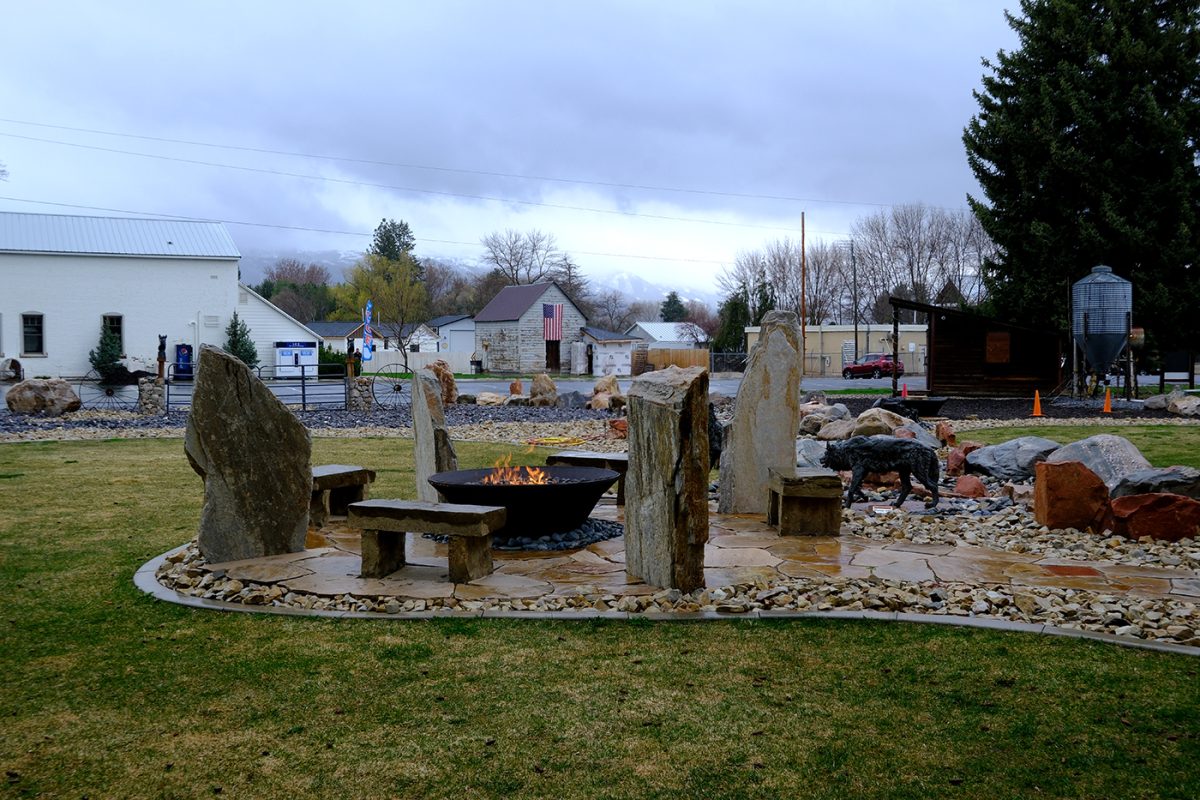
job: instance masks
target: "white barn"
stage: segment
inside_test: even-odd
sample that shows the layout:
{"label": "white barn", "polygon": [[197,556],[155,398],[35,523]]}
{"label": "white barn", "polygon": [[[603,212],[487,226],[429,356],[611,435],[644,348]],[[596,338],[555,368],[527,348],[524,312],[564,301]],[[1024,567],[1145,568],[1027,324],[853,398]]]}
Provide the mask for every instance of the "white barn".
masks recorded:
{"label": "white barn", "polygon": [[223,224],[212,222],[0,212],[0,360],[17,359],[25,376],[83,376],[91,370],[87,354],[97,346],[103,326],[119,335],[125,364],[131,370],[157,371],[158,335],[166,335],[168,363],[182,353],[197,354],[201,344],[223,345],[227,327],[236,309],[251,329],[263,364],[274,363],[274,341],[294,338],[316,339],[314,334],[238,282],[239,251]]}
{"label": "white barn", "polygon": [[633,324],[626,331],[626,335],[638,338],[644,342],[648,347],[664,349],[693,349],[698,346],[693,337],[688,335],[691,324],[685,323],[640,321]]}

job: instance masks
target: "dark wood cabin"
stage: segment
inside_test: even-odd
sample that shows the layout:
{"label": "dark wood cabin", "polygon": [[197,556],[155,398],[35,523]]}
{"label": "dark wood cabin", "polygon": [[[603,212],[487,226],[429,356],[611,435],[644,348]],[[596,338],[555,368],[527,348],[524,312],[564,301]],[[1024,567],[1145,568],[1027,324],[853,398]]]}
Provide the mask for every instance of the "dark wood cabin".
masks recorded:
{"label": "dark wood cabin", "polygon": [[1009,396],[1032,397],[1036,390],[1048,396],[1059,389],[1064,380],[1066,351],[1062,335],[1057,333],[1035,330],[960,310],[924,304],[893,297],[888,299],[893,309],[894,324],[898,323],[900,309],[915,311],[926,315],[928,324],[927,391],[929,395],[962,396]]}

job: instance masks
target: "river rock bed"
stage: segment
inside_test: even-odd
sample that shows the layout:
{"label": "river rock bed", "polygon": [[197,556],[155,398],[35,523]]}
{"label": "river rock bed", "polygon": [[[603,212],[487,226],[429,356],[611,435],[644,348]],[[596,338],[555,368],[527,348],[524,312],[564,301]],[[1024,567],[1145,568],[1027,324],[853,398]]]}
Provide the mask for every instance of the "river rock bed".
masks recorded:
{"label": "river rock bed", "polygon": [[[581,549],[592,544],[616,538],[624,534],[624,526],[619,522],[590,518],[572,531],[558,532],[538,537],[516,537],[500,540],[493,538],[492,549],[502,551],[556,551]],[[424,534],[423,538],[446,544],[450,537],[436,534]]]}

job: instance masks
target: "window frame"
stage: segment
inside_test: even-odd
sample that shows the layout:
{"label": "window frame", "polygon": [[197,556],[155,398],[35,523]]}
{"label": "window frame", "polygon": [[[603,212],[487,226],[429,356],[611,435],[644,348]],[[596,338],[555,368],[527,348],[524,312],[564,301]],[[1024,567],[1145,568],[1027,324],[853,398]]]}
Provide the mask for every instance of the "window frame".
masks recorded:
{"label": "window frame", "polygon": [[[34,357],[47,357],[46,338],[45,313],[33,311],[21,312],[21,357],[27,358]],[[38,317],[39,330],[38,334],[40,341],[40,350],[36,351],[30,351],[26,349],[27,342],[26,320],[33,317]]]}
{"label": "window frame", "polygon": [[103,313],[101,317],[102,330],[110,330],[109,321],[111,319],[117,320],[117,329],[116,331],[120,347],[121,358],[127,358],[124,343],[124,315],[117,313]]}

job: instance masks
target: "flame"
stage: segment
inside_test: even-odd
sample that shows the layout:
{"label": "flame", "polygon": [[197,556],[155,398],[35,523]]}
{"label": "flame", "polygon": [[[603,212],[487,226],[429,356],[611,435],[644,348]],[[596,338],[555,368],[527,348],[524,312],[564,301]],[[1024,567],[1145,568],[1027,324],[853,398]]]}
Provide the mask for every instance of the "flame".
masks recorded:
{"label": "flame", "polygon": [[548,476],[544,470],[534,467],[511,466],[511,453],[496,461],[492,472],[485,476],[481,482],[487,485],[507,485],[520,484],[545,485],[549,483]]}

